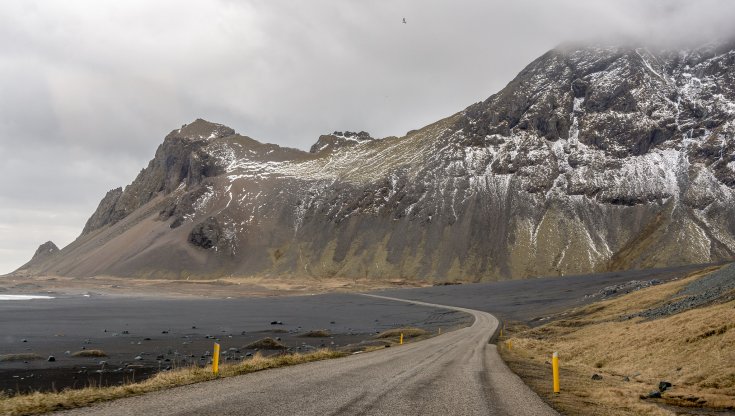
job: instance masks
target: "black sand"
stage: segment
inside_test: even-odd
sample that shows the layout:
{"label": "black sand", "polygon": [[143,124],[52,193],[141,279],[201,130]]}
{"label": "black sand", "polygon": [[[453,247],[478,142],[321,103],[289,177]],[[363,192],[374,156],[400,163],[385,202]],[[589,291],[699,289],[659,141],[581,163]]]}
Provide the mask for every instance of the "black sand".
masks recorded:
{"label": "black sand", "polygon": [[[0,355],[31,352],[42,355],[43,360],[24,362],[0,362],[0,390],[10,391],[49,390],[84,386],[92,384],[110,385],[135,379],[140,380],[168,367],[208,364],[214,341],[220,342],[223,353],[228,350],[228,356],[236,360],[256,351],[244,349],[245,345],[265,337],[278,338],[293,351],[305,352],[322,347],[334,348],[370,339],[379,331],[402,326],[415,326],[436,332],[440,326],[445,329],[469,323],[472,318],[460,313],[348,294],[326,294],[324,295],[266,298],[218,299],[163,299],[99,296],[84,297],[78,296],[26,301],[0,301]],[[109,354],[108,358],[78,358],[67,355],[83,349],[100,349]],[[299,337],[302,333],[325,328],[331,333],[330,337]],[[52,354],[57,361],[45,361]],[[267,354],[278,351],[262,351]]]}
{"label": "black sand", "polygon": [[541,323],[551,315],[571,308],[601,300],[597,298],[584,298],[605,287],[635,280],[650,280],[657,279],[663,282],[684,277],[707,266],[702,264],[668,268],[625,271],[562,277],[552,277],[484,283],[379,291],[383,295],[428,302],[469,308],[489,312],[501,319],[520,321],[533,325]]}

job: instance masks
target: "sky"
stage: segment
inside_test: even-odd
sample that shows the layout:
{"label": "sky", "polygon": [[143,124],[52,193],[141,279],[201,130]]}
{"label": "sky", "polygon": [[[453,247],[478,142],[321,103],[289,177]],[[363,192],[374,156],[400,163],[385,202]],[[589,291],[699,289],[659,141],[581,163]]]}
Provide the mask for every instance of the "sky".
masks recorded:
{"label": "sky", "polygon": [[507,0],[409,0],[211,1],[2,0],[0,8],[0,274],[10,272],[26,262],[41,243],[51,239],[61,248],[75,239],[107,190],[129,184],[150,159],[167,133],[199,117],[230,126],[239,133],[266,142],[308,150],[321,133],[368,130],[374,137],[398,136],[452,114],[499,91],[527,64],[554,46],[569,42],[593,43],[638,42],[671,47],[694,45],[729,36],[735,16],[735,2],[727,0],[669,1],[657,0]]}

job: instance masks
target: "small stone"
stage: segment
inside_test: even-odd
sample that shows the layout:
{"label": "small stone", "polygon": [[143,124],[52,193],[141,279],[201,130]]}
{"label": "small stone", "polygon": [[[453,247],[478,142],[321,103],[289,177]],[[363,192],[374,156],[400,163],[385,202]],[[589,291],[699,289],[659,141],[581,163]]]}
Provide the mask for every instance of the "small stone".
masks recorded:
{"label": "small stone", "polygon": [[666,381],[660,381],[659,385],[658,386],[660,392],[664,392],[673,386],[672,385],[670,382]]}
{"label": "small stone", "polygon": [[160,333],[164,334],[168,334],[170,332],[166,330],[165,330]]}
{"label": "small stone", "polygon": [[146,341],[150,341],[152,339],[148,337],[147,337],[142,340]]}
{"label": "small stone", "polygon": [[141,356],[137,356],[133,359],[139,361],[143,360],[143,357]]}
{"label": "small stone", "polygon": [[653,391],[648,394],[649,399],[650,398],[661,398],[661,392],[659,391]]}
{"label": "small stone", "polygon": [[22,339],[21,342],[23,343],[27,343],[28,342],[27,339]]}
{"label": "small stone", "polygon": [[591,378],[593,380],[601,380],[604,378],[601,375],[597,374],[593,374]]}
{"label": "small stone", "polygon": [[56,360],[54,356],[52,355],[48,357],[47,360],[49,362],[55,362]]}
{"label": "small stone", "polygon": [[630,378],[628,376],[624,376],[626,377],[623,377],[623,381],[626,382],[630,382]]}

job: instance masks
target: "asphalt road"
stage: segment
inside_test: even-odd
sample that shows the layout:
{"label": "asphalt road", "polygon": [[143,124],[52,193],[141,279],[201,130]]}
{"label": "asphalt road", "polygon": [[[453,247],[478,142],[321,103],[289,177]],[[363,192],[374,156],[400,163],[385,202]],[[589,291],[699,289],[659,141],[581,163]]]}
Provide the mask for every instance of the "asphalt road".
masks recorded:
{"label": "asphalt road", "polygon": [[475,310],[410,301],[415,304],[438,307],[466,312],[474,316],[475,320],[471,326],[437,336],[427,340],[371,353],[271,370],[208,382],[100,404],[95,406],[59,413],[65,415],[247,415],[471,415],[558,415],[513,374],[501,360],[494,345],[488,343],[499,323],[492,314]]}

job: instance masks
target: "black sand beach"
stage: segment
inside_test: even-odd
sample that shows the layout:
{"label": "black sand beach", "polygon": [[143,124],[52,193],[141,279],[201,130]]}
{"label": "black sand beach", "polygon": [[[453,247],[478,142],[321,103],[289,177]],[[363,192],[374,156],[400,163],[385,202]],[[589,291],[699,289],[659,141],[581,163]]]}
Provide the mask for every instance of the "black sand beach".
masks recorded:
{"label": "black sand beach", "polygon": [[[323,347],[335,348],[371,339],[378,332],[397,327],[414,326],[435,332],[469,324],[472,319],[465,314],[350,294],[326,294],[310,296],[224,299],[146,298],[101,296],[67,296],[51,299],[0,301],[0,354],[36,353],[41,356],[40,360],[0,362],[0,389],[10,393],[37,390],[44,391],[97,384],[107,385],[146,378],[160,370],[172,367],[208,363],[214,342],[219,342],[227,358],[240,359],[256,351],[244,347],[251,342],[267,337],[278,339],[292,351],[304,352]],[[109,357],[72,357],[75,351],[102,349]],[[300,337],[309,330],[329,330],[330,337]],[[279,350],[266,350],[265,355]],[[46,361],[52,355],[56,361]]]}
{"label": "black sand beach", "polygon": [[[684,277],[708,266],[704,265],[688,265],[676,267],[655,269],[625,271],[561,277],[546,277],[485,283],[440,286],[436,287],[387,290],[376,292],[385,295],[439,304],[457,306],[489,312],[503,320],[521,321],[531,325],[540,324],[550,316],[568,309],[601,300],[601,297],[589,297],[605,288],[633,281],[649,281],[654,279],[664,282]],[[614,295],[625,294],[624,290]]]}

